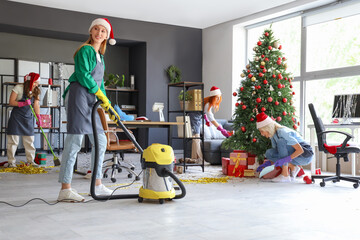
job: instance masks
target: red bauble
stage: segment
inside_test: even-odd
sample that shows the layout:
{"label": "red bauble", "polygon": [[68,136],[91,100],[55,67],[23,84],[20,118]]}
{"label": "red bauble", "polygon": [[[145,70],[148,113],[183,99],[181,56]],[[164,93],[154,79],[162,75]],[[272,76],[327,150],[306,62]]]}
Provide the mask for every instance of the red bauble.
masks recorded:
{"label": "red bauble", "polygon": [[241,86],[240,91],[243,91],[244,89],[244,87],[242,87]]}
{"label": "red bauble", "polygon": [[238,102],[234,105],[237,107],[240,105]]}
{"label": "red bauble", "polygon": [[280,51],[282,49],[282,45],[281,44],[278,48]]}
{"label": "red bauble", "polygon": [[243,132],[247,131],[246,130],[246,129],[243,125],[241,128],[242,133]]}
{"label": "red bauble", "polygon": [[254,75],[250,74],[249,73],[248,78],[252,78],[252,76]]}
{"label": "red bauble", "polygon": [[295,92],[292,92],[292,95],[295,95]]}
{"label": "red bauble", "polygon": [[293,86],[291,85],[288,87],[293,88]]}
{"label": "red bauble", "polygon": [[265,68],[261,71],[264,73],[266,73],[267,70]]}
{"label": "red bauble", "polygon": [[246,105],[242,105],[242,109],[245,110],[246,109]]}
{"label": "red bauble", "polygon": [[255,87],[257,87],[257,89],[261,89],[261,86],[260,85]]}
{"label": "red bauble", "polygon": [[280,79],[284,79],[283,78],[281,74],[278,74],[278,78]]}
{"label": "red bauble", "polygon": [[250,121],[254,121],[254,117],[253,119],[251,116]]}
{"label": "red bauble", "polygon": [[266,57],[262,54],[261,57],[262,58]]}
{"label": "red bauble", "polygon": [[269,61],[269,59],[267,58],[264,59],[265,61]]}
{"label": "red bauble", "polygon": [[260,65],[260,68],[263,69],[264,69],[265,66],[264,65]]}
{"label": "red bauble", "polygon": [[250,73],[252,71],[248,70],[247,69],[247,73]]}
{"label": "red bauble", "polygon": [[256,101],[258,103],[260,103],[262,101],[261,98],[257,98]]}
{"label": "red bauble", "polygon": [[267,101],[270,102],[274,101],[273,100],[272,97],[268,97]]}
{"label": "red bauble", "polygon": [[299,125],[297,126],[300,126],[300,122],[296,123]]}
{"label": "red bauble", "polygon": [[280,89],[282,88],[282,84],[279,83],[278,86],[279,90]]}
{"label": "red bauble", "polygon": [[263,77],[263,73],[260,72],[259,75],[259,77]]}
{"label": "red bauble", "polygon": [[261,40],[260,42],[259,40],[257,43],[258,46],[261,46],[262,44]]}
{"label": "red bauble", "polygon": [[281,60],[279,60],[275,63],[277,63],[277,65],[281,65],[282,61],[281,63]]}
{"label": "red bauble", "polygon": [[278,101],[274,101],[276,102],[274,103],[276,106],[280,104],[279,103]]}
{"label": "red bauble", "polygon": [[244,105],[244,103],[242,102],[240,102],[240,105]]}
{"label": "red bauble", "polygon": [[282,114],[285,116],[286,116],[287,112],[286,114],[286,110],[285,112],[284,110]]}
{"label": "red bauble", "polygon": [[265,106],[264,108],[263,106],[261,109],[262,112],[265,112],[266,110]]}
{"label": "red bauble", "polygon": [[287,59],[284,57],[281,59],[284,61]]}
{"label": "red bauble", "polygon": [[263,84],[267,84],[269,82],[265,79],[263,82]]}
{"label": "red bauble", "polygon": [[272,50],[272,46],[268,46],[268,49],[271,50]]}
{"label": "red bauble", "polygon": [[269,35],[269,33],[267,32],[265,32],[265,36],[268,37]]}
{"label": "red bauble", "polygon": [[293,127],[296,131],[297,127],[296,124],[295,126],[294,124]]}
{"label": "red bauble", "polygon": [[233,96],[237,96],[237,93],[235,92],[233,92]]}
{"label": "red bauble", "polygon": [[254,144],[257,140],[256,138],[253,138],[253,139]]}
{"label": "red bauble", "polygon": [[276,121],[280,122],[282,119],[279,115],[276,119]]}
{"label": "red bauble", "polygon": [[287,98],[283,98],[282,100],[285,104],[287,102]]}

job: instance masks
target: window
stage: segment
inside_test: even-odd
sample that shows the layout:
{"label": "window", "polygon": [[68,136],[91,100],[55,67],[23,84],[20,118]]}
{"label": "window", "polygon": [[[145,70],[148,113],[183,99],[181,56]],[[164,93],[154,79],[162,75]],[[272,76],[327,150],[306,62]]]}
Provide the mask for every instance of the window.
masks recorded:
{"label": "window", "polygon": [[342,19],[334,20],[323,23],[312,25],[307,27],[306,71],[315,71],[335,68],[339,68],[360,65],[360,14],[354,16],[348,17]]}

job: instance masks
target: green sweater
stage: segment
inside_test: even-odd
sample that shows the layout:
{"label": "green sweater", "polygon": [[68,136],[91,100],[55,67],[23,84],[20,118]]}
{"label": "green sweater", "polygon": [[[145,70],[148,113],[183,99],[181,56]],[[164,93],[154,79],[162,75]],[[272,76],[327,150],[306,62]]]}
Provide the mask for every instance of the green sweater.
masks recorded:
{"label": "green sweater", "polygon": [[[81,86],[87,88],[89,93],[93,93],[93,94],[97,92],[99,88],[97,84],[93,78],[91,74],[92,71],[95,67],[97,63],[96,55],[96,51],[93,47],[89,45],[85,45],[78,51],[74,58],[75,64],[75,72],[71,76],[68,81],[70,82],[79,82]],[[104,85],[104,80],[103,80],[100,87],[101,90],[106,97],[106,93]],[[66,89],[63,95],[64,99],[70,87],[70,84]],[[104,64],[104,71],[105,69],[105,65],[104,60],[101,54],[101,60]]]}

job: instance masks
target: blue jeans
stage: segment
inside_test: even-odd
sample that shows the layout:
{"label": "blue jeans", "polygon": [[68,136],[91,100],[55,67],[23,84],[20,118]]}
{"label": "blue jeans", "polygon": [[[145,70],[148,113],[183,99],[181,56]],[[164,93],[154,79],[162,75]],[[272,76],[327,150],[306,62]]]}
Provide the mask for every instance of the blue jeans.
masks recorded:
{"label": "blue jeans", "polygon": [[[292,154],[295,150],[292,146],[286,144],[286,141],[280,138],[277,142],[277,148],[272,148],[267,150],[265,154],[265,157],[273,162],[275,162],[280,159],[284,158]],[[289,162],[294,165],[308,165],[312,160],[313,156],[308,157],[306,158],[301,156],[301,155],[291,160],[293,161]],[[285,166],[289,165],[287,163],[283,165]]]}
{"label": "blue jeans", "polygon": [[[82,142],[85,135],[83,134],[67,134],[65,141],[65,144],[62,156],[61,165],[58,182],[63,183],[71,183],[73,174],[73,170],[77,155],[78,152],[80,151]],[[102,134],[98,134],[99,148],[98,165],[97,170],[96,179],[102,179],[102,166],[106,149],[107,143],[107,139],[104,133],[100,133]],[[91,166],[92,172],[94,168],[95,156],[95,146],[91,152]],[[88,134],[89,139],[93,147],[94,145],[94,138],[93,134]]]}

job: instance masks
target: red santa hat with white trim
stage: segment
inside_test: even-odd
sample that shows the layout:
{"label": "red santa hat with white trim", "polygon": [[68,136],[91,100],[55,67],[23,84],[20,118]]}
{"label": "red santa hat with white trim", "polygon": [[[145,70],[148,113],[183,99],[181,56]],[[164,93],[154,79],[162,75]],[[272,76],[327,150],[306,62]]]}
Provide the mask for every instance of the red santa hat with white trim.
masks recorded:
{"label": "red santa hat with white trim", "polygon": [[269,124],[275,122],[272,119],[263,112],[260,113],[256,115],[257,120],[256,125],[257,129],[264,127]]}
{"label": "red santa hat with white trim", "polygon": [[93,21],[89,28],[89,33],[90,33],[92,28],[97,25],[100,25],[105,27],[107,31],[107,39],[109,39],[110,37],[109,43],[110,45],[114,45],[116,44],[116,40],[114,38],[113,30],[112,26],[110,22],[107,18],[98,18],[94,20]]}
{"label": "red santa hat with white trim", "polygon": [[222,94],[219,88],[215,86],[212,86],[211,90],[210,88],[210,93],[209,97],[216,96],[217,95],[221,95]]}
{"label": "red santa hat with white trim", "polygon": [[30,88],[29,86],[30,91],[31,91],[33,87],[33,83],[36,82],[38,82],[40,79],[40,75],[38,73],[30,72],[30,73],[24,76],[24,82],[29,81],[30,81]]}

